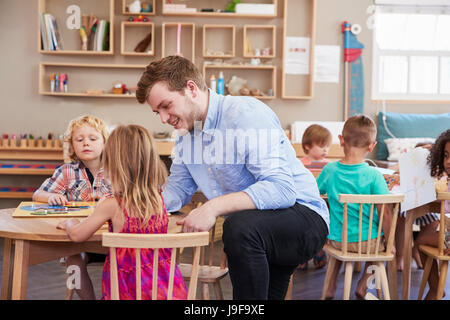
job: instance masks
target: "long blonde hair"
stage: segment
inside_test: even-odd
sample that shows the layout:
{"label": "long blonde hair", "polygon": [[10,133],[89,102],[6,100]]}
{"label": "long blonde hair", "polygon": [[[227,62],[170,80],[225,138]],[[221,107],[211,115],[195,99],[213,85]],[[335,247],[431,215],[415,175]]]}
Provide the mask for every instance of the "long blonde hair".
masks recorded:
{"label": "long blonde hair", "polygon": [[127,210],[129,216],[140,218],[142,225],[146,225],[153,214],[161,215],[163,212],[163,203],[161,195],[161,189],[167,178],[167,170],[158,153],[153,138],[144,127],[137,125],[121,125],[114,129],[107,141],[104,150],[102,160],[105,173],[107,177],[110,181],[116,197],[121,199],[120,204],[122,208]]}

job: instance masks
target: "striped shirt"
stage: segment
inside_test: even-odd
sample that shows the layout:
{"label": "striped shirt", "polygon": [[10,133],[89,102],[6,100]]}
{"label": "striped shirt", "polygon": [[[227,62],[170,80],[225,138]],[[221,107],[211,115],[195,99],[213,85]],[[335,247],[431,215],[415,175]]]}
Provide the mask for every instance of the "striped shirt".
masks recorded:
{"label": "striped shirt", "polygon": [[102,167],[96,176],[95,175],[92,185],[88,177],[87,169],[81,161],[64,164],[57,168],[51,177],[45,180],[38,190],[41,190],[52,193],[65,194],[68,201],[92,201],[103,197],[112,195],[112,189],[109,183],[103,176],[103,169]]}

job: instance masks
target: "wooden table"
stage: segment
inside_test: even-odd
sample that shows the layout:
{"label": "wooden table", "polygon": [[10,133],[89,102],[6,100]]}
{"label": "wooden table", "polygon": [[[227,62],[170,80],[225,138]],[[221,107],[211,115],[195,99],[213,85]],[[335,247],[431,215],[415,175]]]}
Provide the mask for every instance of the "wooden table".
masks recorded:
{"label": "wooden table", "polygon": [[[26,299],[28,271],[28,267],[34,265],[87,251],[89,252],[106,253],[107,249],[102,247],[102,234],[108,229],[104,228],[97,231],[91,238],[84,242],[78,243],[72,242],[68,237],[65,231],[56,229],[57,224],[68,218],[13,218],[12,214],[16,208],[14,208],[0,210],[0,237],[4,238],[4,246],[2,276],[1,299]],[[181,232],[181,227],[176,225],[176,221],[181,219],[184,215],[170,215],[168,232],[172,233]]]}
{"label": "wooden table", "polygon": [[[444,201],[450,197],[449,192],[437,192],[437,200],[433,202],[423,205],[414,209],[407,211],[405,225],[403,256],[404,261],[403,263],[402,286],[402,300],[409,300],[410,294],[411,267],[412,251],[412,240],[413,226],[414,220],[430,212],[440,212],[441,201]],[[397,296],[397,291],[394,291],[395,297]]]}

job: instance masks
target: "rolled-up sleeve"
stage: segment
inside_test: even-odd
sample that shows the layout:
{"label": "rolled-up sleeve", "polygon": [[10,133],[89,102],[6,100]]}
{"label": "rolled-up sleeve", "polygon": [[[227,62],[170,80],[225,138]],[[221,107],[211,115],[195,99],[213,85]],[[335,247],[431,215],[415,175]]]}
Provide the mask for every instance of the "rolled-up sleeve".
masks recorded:
{"label": "rolled-up sleeve", "polygon": [[255,164],[247,164],[247,169],[252,173],[257,181],[244,190],[250,197],[259,210],[272,209],[277,209],[290,207],[295,204],[297,194],[293,177],[287,160],[285,148],[290,147],[286,144],[290,142],[284,136],[280,134],[276,141],[270,140],[267,153],[263,154],[256,149],[249,153],[258,152],[259,161]]}
{"label": "rolled-up sleeve", "polygon": [[187,204],[188,204],[192,196],[198,188],[197,184],[196,184],[191,175],[187,169],[184,164],[180,164],[172,163],[170,170],[170,175],[167,183],[163,189],[163,197],[166,207],[169,212],[173,212],[179,210]]}

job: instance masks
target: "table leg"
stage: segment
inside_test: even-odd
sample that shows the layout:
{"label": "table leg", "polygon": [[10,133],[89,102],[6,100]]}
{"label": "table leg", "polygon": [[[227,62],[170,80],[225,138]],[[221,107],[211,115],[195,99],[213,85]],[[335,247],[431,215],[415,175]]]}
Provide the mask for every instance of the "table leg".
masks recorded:
{"label": "table leg", "polygon": [[6,300],[11,298],[11,286],[12,264],[11,262],[12,258],[12,240],[8,238],[4,238],[4,250],[3,254],[2,277],[1,295],[0,300]]}
{"label": "table leg", "polygon": [[394,259],[392,261],[388,261],[387,264],[387,271],[389,287],[391,298],[393,300],[398,300],[398,292],[397,277],[397,273],[396,258],[394,255]]}
{"label": "table leg", "polygon": [[412,245],[412,232],[414,218],[414,214],[411,212],[406,214],[405,225],[404,239],[403,258],[402,286],[402,300],[409,300],[410,294],[410,289],[411,267]]}
{"label": "table leg", "polygon": [[15,240],[14,266],[13,278],[12,289],[12,300],[26,300],[27,282],[28,275],[29,257],[29,249],[30,245],[29,241],[25,240]]}

